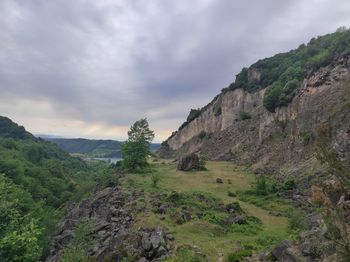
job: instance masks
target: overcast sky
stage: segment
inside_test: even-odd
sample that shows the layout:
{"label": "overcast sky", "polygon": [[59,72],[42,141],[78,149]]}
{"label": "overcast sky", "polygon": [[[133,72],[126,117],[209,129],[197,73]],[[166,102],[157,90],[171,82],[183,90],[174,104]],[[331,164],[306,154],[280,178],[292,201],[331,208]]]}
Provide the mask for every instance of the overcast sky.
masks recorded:
{"label": "overcast sky", "polygon": [[297,47],[315,36],[332,32],[341,26],[350,26],[350,1],[346,0],[191,0],[48,0],[0,0],[0,115],[8,116],[34,134],[53,134],[66,137],[125,139],[129,126],[141,117],[148,117],[151,126],[156,132],[156,141],[162,141],[184,121],[190,109],[204,106],[225,87],[229,85],[243,66],[248,66],[259,59]]}

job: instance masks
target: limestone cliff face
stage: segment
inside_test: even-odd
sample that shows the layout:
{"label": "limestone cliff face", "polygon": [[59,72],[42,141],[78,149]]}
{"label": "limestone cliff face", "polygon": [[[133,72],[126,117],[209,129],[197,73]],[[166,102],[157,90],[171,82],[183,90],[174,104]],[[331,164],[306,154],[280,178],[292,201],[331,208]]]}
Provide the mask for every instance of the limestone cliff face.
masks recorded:
{"label": "limestone cliff face", "polygon": [[[285,164],[307,159],[313,155],[313,144],[317,137],[317,130],[321,128],[326,129],[332,141],[332,145],[347,157],[350,152],[350,108],[348,104],[350,97],[350,56],[343,56],[338,58],[327,66],[309,74],[304,80],[301,87],[292,101],[288,106],[279,107],[273,114],[263,107],[263,99],[266,89],[252,93],[239,89],[223,92],[204,108],[200,115],[170,137],[159,151],[163,157],[172,157],[177,158],[185,154],[195,152],[205,155],[211,159],[232,160],[258,165],[266,163]],[[256,71],[248,72],[249,77],[259,78],[260,74]]]}

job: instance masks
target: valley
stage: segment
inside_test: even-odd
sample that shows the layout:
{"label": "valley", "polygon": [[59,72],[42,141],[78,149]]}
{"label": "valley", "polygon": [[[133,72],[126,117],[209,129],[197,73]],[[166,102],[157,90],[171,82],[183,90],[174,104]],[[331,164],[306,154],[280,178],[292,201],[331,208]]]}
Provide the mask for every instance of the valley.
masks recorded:
{"label": "valley", "polygon": [[[292,50],[259,60],[248,67],[242,68],[231,83],[202,108],[192,109],[184,122],[174,131],[158,128],[168,124],[169,119],[154,122],[158,132],[169,137],[159,145],[153,142],[157,137],[145,114],[156,116],[171,114],[177,119],[177,104],[157,105],[152,113],[129,103],[143,112],[138,121],[134,115],[124,119],[132,110],[122,112],[121,126],[115,126],[99,119],[83,132],[88,135],[97,132],[115,135],[111,130],[125,130],[125,123],[133,121],[124,141],[93,139],[40,138],[35,136],[6,116],[0,116],[0,261],[9,262],[160,262],[230,262],[279,261],[283,262],[338,261],[350,262],[350,29],[341,26],[336,32],[314,38]],[[79,120],[67,122],[81,129],[86,126]],[[115,158],[116,161],[101,161],[97,158]],[[112,117],[111,123],[119,122]],[[114,101],[106,104],[115,106]]]}

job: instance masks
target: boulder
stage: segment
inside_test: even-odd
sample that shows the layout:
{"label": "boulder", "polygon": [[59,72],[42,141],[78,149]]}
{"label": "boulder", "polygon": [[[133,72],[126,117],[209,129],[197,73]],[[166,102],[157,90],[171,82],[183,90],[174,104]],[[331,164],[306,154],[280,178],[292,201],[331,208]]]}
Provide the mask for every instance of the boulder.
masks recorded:
{"label": "boulder", "polygon": [[203,170],[204,168],[204,167],[201,163],[200,159],[199,159],[198,155],[197,155],[193,153],[193,154],[188,155],[180,159],[178,163],[177,169],[182,171],[186,171]]}
{"label": "boulder", "polygon": [[300,261],[300,260],[296,254],[295,249],[292,242],[288,240],[284,240],[273,249],[272,252],[273,256],[277,259],[277,261],[289,262],[293,262]]}
{"label": "boulder", "polygon": [[218,183],[222,184],[223,182],[224,181],[220,178],[216,178],[216,183]]}

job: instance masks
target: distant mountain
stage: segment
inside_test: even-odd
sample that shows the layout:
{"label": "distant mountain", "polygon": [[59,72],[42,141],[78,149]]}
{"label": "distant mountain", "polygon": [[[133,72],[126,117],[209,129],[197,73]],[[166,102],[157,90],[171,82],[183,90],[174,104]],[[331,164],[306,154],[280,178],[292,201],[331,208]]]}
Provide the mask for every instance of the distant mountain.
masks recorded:
{"label": "distant mountain", "polygon": [[[45,140],[53,142],[66,151],[70,153],[83,154],[87,156],[94,157],[110,157],[121,158],[121,146],[124,142],[112,140],[97,140],[78,138],[61,138],[43,137]],[[160,145],[155,143],[150,145],[151,151],[155,151],[159,149]]]}

